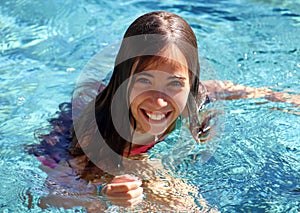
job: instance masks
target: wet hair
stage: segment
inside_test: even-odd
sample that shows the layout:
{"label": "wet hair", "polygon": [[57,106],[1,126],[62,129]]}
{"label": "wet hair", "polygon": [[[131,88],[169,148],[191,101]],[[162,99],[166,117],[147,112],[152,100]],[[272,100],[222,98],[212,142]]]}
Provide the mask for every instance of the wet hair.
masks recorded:
{"label": "wet hair", "polygon": [[[198,117],[199,99],[198,93],[200,69],[196,37],[193,31],[187,22],[179,16],[170,12],[162,11],[157,11],[145,14],[136,19],[129,27],[125,33],[120,49],[116,58],[114,69],[109,83],[105,89],[97,95],[94,107],[97,127],[109,147],[116,153],[122,156],[128,141],[121,136],[116,129],[113,122],[111,109],[112,105],[112,101],[119,87],[123,84],[128,84],[127,80],[135,73],[141,70],[151,62],[169,61],[171,60],[160,54],[168,47],[175,44],[185,57],[189,71],[190,89],[190,93],[187,103],[191,134],[198,141],[198,136],[200,125]],[[130,129],[130,125],[125,118],[129,116],[133,121],[133,128],[135,128],[136,124],[131,114],[129,104],[129,90],[122,90],[118,100],[117,106],[113,106],[118,114],[120,124],[129,135],[133,134]],[[69,150],[72,155],[82,155],[83,151],[76,137],[76,132],[73,131],[73,137],[70,145]],[[174,129],[174,123],[167,129],[166,134]],[[81,122],[82,127],[90,124],[83,122],[90,119],[83,119]],[[130,85],[125,85],[125,88],[130,88]],[[91,135],[90,140],[91,144],[93,140]]]}
{"label": "wet hair", "polygon": [[[70,156],[68,149],[69,143],[70,145],[72,122],[73,124],[72,117],[72,107],[71,103],[64,102],[64,103],[59,104],[59,109],[56,113],[57,116],[48,120],[50,125],[44,129],[37,129],[35,132],[35,137],[41,142],[38,144],[30,144],[25,146],[25,151],[37,157],[42,157],[42,159],[39,159],[43,164],[53,168],[59,163],[62,158],[68,160]],[[43,134],[46,130],[47,134]]]}

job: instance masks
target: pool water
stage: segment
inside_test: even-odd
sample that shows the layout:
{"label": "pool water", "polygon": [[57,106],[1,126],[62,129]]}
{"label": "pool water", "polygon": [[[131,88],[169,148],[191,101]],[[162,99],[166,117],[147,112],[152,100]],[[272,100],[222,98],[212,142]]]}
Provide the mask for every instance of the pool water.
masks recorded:
{"label": "pool water", "polygon": [[[119,40],[130,23],[141,14],[154,10],[167,10],[179,14],[190,23],[196,34],[199,44],[199,50],[202,60],[210,64],[210,69],[214,69],[214,76],[204,65],[202,79],[216,78],[255,87],[269,87],[276,91],[283,91],[296,94],[300,92],[300,4],[299,0],[276,1],[251,0],[189,1],[151,1],[135,0],[130,1],[72,0],[33,1],[25,0],[1,0],[0,5],[0,122],[0,212],[43,212],[37,205],[38,197],[46,194],[43,185],[47,175],[38,168],[40,164],[34,157],[24,153],[24,145],[38,142],[34,135],[49,131],[46,120],[54,116],[60,102],[69,101],[77,80],[88,61],[98,52]],[[225,101],[223,105],[225,110],[224,129],[217,148],[212,157],[206,162],[195,161],[181,167],[181,173],[186,175],[199,189],[205,199],[222,212],[300,212],[300,124],[299,109],[290,104],[269,102],[264,99],[244,99],[246,100]],[[48,212],[64,212],[64,210],[52,208]],[[27,196],[29,190],[33,198]],[[71,212],[81,211],[74,208]]]}

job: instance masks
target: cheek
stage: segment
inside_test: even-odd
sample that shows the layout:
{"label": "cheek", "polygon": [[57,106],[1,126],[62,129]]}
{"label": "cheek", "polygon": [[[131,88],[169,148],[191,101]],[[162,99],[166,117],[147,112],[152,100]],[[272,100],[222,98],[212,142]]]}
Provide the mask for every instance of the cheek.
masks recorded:
{"label": "cheek", "polygon": [[139,117],[138,114],[138,109],[140,105],[143,101],[143,97],[142,96],[131,93],[131,94],[129,98],[130,110],[134,118],[137,119]]}
{"label": "cheek", "polygon": [[134,116],[134,118],[137,112],[137,107],[138,105],[136,99],[132,100],[130,100],[130,108],[131,112]]}
{"label": "cheek", "polygon": [[188,95],[190,93],[186,92],[182,93],[184,94],[178,94],[172,97],[172,98],[174,102],[175,105],[176,103],[176,108],[179,112],[179,114],[182,113],[182,112],[186,106],[188,97]]}
{"label": "cheek", "polygon": [[138,99],[138,90],[134,87],[133,87],[129,95],[129,103],[131,111],[136,110],[136,108],[138,101],[139,97]]}
{"label": "cheek", "polygon": [[131,105],[133,102],[136,95],[134,90],[132,90],[129,96],[129,104]]}
{"label": "cheek", "polygon": [[131,90],[129,97],[130,105],[133,102],[137,102],[139,98],[140,99],[142,97],[139,97],[144,95],[142,94],[146,91],[144,89],[134,86],[133,87]]}

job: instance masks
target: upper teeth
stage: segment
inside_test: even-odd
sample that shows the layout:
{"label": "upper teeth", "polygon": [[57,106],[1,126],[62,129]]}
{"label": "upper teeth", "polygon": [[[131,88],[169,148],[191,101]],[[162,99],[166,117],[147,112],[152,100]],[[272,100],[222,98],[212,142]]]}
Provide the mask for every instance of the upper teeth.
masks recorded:
{"label": "upper teeth", "polygon": [[153,120],[163,120],[161,119],[165,118],[165,114],[158,113],[160,114],[156,113],[146,113],[149,118]]}

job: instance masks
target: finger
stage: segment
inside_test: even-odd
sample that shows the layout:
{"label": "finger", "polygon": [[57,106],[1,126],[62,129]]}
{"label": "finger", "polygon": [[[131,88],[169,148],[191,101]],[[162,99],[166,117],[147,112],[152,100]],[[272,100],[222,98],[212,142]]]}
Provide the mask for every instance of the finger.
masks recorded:
{"label": "finger", "polygon": [[131,207],[138,204],[138,203],[142,202],[143,198],[143,195],[139,196],[139,197],[128,200],[110,200],[112,204],[125,207]]}
{"label": "finger", "polygon": [[130,182],[139,180],[139,178],[135,176],[126,174],[126,175],[115,176],[111,182],[111,183],[115,183]]}
{"label": "finger", "polygon": [[140,181],[135,181],[133,182],[117,183],[113,183],[107,184],[106,189],[105,189],[107,194],[107,192],[115,193],[124,192],[128,192],[128,191],[136,189],[142,185],[142,182]]}
{"label": "finger", "polygon": [[106,197],[110,199],[111,200],[128,200],[136,198],[142,195],[143,195],[143,188],[141,187],[139,187],[136,189],[125,192],[115,192],[107,191],[106,193]]}

